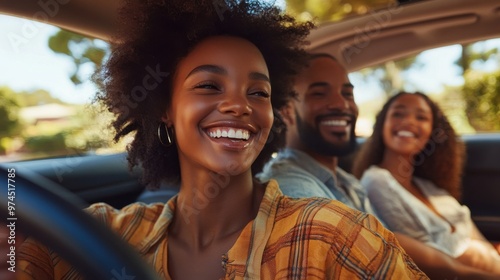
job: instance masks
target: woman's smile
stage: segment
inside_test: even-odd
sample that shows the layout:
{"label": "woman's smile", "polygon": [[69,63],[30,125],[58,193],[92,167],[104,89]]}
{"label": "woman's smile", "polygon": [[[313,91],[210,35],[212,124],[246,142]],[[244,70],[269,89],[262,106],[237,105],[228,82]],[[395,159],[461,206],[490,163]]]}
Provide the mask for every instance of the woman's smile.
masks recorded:
{"label": "woman's smile", "polygon": [[205,132],[214,143],[221,145],[223,149],[234,150],[239,151],[243,150],[248,147],[250,147],[254,139],[255,139],[256,129],[251,126],[247,124],[226,121],[221,123],[219,122],[209,127],[204,129]]}

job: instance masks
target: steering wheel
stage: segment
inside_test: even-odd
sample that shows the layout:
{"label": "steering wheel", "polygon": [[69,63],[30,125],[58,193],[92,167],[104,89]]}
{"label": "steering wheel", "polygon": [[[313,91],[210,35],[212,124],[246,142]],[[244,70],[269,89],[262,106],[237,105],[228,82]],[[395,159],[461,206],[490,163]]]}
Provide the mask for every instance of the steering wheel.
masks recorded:
{"label": "steering wheel", "polygon": [[[63,258],[76,267],[81,274],[89,279],[159,279],[152,267],[148,266],[140,256],[126,243],[117,235],[89,215],[82,211],[86,203],[68,191],[48,179],[29,171],[8,169],[0,165],[1,182],[0,215],[3,221],[15,222],[17,229],[21,228],[25,232],[54,250]],[[13,201],[8,200],[7,191],[9,182],[14,192]],[[12,211],[12,216],[7,206],[13,206]]]}

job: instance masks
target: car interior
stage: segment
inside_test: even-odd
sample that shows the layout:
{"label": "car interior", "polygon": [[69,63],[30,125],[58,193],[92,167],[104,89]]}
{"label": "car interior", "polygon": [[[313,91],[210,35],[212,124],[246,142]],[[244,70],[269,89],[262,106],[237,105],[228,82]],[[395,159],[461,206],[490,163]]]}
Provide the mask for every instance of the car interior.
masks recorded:
{"label": "car interior", "polygon": [[[334,55],[347,69],[349,73],[390,60],[401,58],[430,49],[453,44],[461,44],[500,37],[500,2],[488,0],[429,0],[427,1],[406,1],[400,5],[394,5],[378,11],[336,22],[324,23],[313,30],[308,39],[310,43],[308,49],[313,52],[324,52]],[[139,180],[141,172],[140,168],[129,171],[126,152],[107,155],[83,155],[0,163],[5,168],[16,168],[21,176],[24,170],[34,173],[65,189],[83,200],[87,205],[97,202],[105,202],[117,208],[139,201],[147,203],[156,202],[165,202],[176,194],[176,186],[162,185],[158,191],[146,190]],[[462,203],[470,208],[474,221],[486,238],[492,241],[500,241],[500,132],[494,133],[480,133],[460,136],[466,145],[466,163],[463,179]],[[99,1],[95,0],[49,1],[0,1],[0,14],[38,20],[84,35],[108,41],[113,28],[113,18],[121,0]],[[353,154],[340,159],[340,166],[349,172],[353,159]],[[358,144],[362,145],[366,137],[358,137]],[[39,3],[45,3],[43,7]]]}

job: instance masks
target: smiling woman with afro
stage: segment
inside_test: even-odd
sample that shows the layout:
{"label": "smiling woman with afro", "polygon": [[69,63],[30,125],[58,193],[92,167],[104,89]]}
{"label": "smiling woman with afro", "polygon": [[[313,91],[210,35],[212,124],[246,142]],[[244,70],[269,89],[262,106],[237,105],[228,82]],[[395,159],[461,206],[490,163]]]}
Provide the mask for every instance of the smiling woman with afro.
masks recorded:
{"label": "smiling woman with afro", "polygon": [[[200,42],[211,36],[224,35],[244,38],[257,46],[266,61],[271,80],[273,108],[279,109],[292,95],[290,83],[291,78],[305,62],[304,53],[301,49],[304,39],[312,25],[311,23],[298,24],[292,17],[282,14],[277,7],[255,1],[184,1],[127,1],[120,17],[121,31],[115,39],[111,57],[102,70],[94,76],[102,91],[100,97],[116,116],[113,125],[117,132],[115,138],[117,140],[130,133],[135,133],[134,140],[129,147],[129,160],[131,167],[140,164],[144,170],[143,181],[151,188],[157,188],[160,181],[166,180],[172,183],[179,183],[179,170],[177,150],[176,146],[165,147],[158,141],[157,132],[163,112],[169,105],[172,92],[172,82],[177,64]],[[283,145],[284,125],[277,114],[271,135],[263,151],[252,167],[254,174],[260,171],[273,152]],[[169,168],[157,168],[163,166]]]}

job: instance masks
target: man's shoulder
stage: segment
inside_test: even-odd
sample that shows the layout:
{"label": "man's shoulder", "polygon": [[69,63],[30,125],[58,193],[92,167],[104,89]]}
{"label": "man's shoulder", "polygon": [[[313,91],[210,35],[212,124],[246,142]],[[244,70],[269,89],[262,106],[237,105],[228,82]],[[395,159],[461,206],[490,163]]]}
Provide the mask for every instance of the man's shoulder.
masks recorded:
{"label": "man's shoulder", "polygon": [[264,176],[259,177],[262,181],[266,181],[273,179],[279,183],[279,187],[284,194],[288,196],[297,198],[318,197],[325,197],[333,199],[336,198],[322,180],[310,173],[297,167],[288,169],[287,172],[277,172],[269,173]]}
{"label": "man's shoulder", "polygon": [[317,184],[321,182],[316,173],[318,173],[321,168],[319,163],[308,155],[302,152],[292,149],[286,149],[279,152],[276,158],[269,161],[264,167],[263,171],[257,176],[261,179],[266,181],[270,179],[276,179],[280,182],[292,183],[292,185],[304,183],[310,184],[313,183]]}
{"label": "man's shoulder", "polygon": [[264,167],[264,173],[273,173],[286,171],[291,170],[304,170],[304,169],[299,163],[293,155],[292,151],[288,151],[284,152],[282,151],[278,153],[276,157],[270,160]]}
{"label": "man's shoulder", "polygon": [[276,158],[270,161],[264,168],[262,172],[256,176],[263,181],[267,181],[271,179],[277,180],[280,184],[280,189],[295,188],[301,188],[305,186],[309,186],[312,184],[321,184],[321,181],[313,174],[307,170],[296,161],[290,158],[285,158]]}

